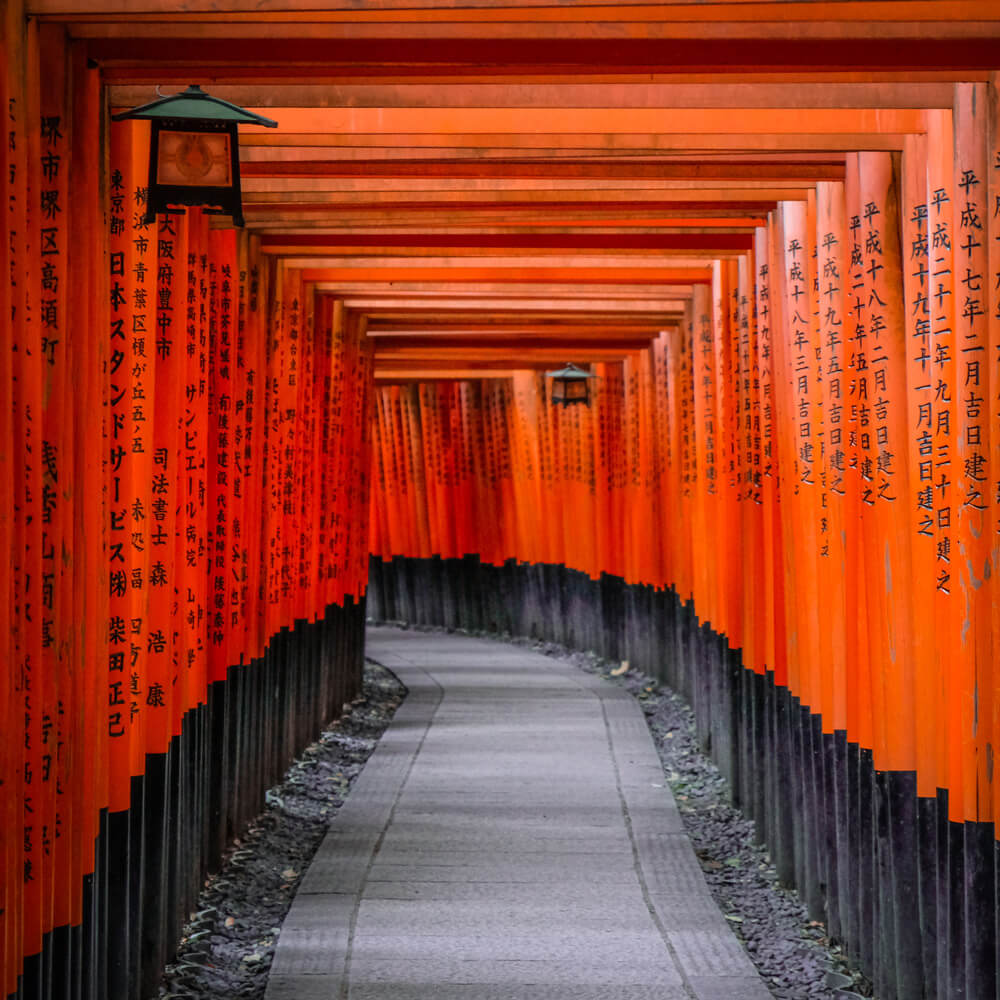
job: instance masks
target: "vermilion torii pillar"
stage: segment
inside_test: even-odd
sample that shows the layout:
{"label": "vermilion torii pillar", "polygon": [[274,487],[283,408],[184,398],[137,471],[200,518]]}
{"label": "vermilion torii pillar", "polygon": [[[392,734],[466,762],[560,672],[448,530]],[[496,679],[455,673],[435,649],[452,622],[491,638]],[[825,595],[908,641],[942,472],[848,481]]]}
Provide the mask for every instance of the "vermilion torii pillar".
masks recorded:
{"label": "vermilion torii pillar", "polygon": [[[150,993],[195,887],[276,771],[356,686],[369,548],[376,555],[373,606],[389,600],[390,559],[444,559],[452,580],[513,587],[510,627],[548,628],[663,673],[694,700],[700,724],[781,867],[888,998],[996,995],[995,688],[1000,329],[996,64],[1000,16],[990,1],[613,5],[455,4],[230,4],[37,0],[4,5],[0,81],[5,116],[0,371],[0,538],[4,639],[0,925],[3,991],[28,996],[138,997]],[[141,224],[145,148],[137,126],[111,125],[107,113],[195,81],[280,121],[276,134],[243,138],[247,234],[194,211]],[[554,412],[542,372],[574,360],[601,376],[591,408]],[[554,625],[537,612],[542,580],[573,589],[575,611]]]}

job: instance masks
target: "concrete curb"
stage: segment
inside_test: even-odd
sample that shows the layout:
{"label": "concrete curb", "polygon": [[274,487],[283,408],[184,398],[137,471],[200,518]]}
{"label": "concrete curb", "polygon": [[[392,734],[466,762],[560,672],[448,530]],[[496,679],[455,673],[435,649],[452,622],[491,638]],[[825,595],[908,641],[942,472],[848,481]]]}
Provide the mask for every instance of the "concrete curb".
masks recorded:
{"label": "concrete curb", "polygon": [[442,689],[423,669],[389,653],[379,658],[407,688],[408,693],[350,791],[313,858],[281,928],[264,1000],[332,1000],[339,997],[346,981],[354,921],[366,879],[400,793],[443,695]]}

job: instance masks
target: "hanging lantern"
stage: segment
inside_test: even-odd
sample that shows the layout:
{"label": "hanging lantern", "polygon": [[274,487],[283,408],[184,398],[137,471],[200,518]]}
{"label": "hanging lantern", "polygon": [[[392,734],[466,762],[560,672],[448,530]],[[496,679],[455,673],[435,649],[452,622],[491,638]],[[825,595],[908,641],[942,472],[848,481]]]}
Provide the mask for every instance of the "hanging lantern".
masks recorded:
{"label": "hanging lantern", "polygon": [[550,398],[554,405],[565,405],[581,403],[589,406],[589,380],[597,377],[592,373],[582,369],[569,362],[564,368],[556,371],[546,372],[547,376],[553,380]]}
{"label": "hanging lantern", "polygon": [[114,121],[134,119],[150,120],[151,124],[148,194],[145,222],[154,222],[157,213],[178,212],[177,206],[205,206],[208,213],[230,215],[235,226],[243,227],[239,164],[238,123],[276,127],[277,123],[208,94],[195,84],[185,91],[113,116]]}

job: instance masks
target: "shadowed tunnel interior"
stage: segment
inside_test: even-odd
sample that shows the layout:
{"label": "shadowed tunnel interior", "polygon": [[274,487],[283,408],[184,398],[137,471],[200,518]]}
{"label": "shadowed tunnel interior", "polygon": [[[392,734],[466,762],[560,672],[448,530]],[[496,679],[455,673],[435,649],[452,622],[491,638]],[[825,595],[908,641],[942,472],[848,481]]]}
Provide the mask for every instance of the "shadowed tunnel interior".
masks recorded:
{"label": "shadowed tunnel interior", "polygon": [[[630,661],[681,690],[695,707],[700,733],[780,867],[886,998],[998,998],[995,740],[1000,500],[1000,11],[993,0],[732,0],[635,4],[472,0],[269,1],[5,0],[0,27],[1,176],[6,192],[0,246],[0,603],[1,613],[0,985],[5,997],[134,1000],[150,996],[203,880],[289,762],[359,689],[365,616],[540,637]],[[245,227],[197,207],[148,222],[149,124],[111,116],[193,84],[278,122],[276,128],[241,127],[239,157]],[[551,371],[571,361],[592,371],[590,406],[553,406]]]}

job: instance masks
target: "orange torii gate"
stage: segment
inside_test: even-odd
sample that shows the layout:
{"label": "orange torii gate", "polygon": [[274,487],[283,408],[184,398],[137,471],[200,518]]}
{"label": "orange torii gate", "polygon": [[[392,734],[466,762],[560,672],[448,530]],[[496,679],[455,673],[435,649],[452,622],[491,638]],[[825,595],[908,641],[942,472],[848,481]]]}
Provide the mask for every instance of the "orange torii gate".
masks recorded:
{"label": "orange torii gate", "polygon": [[[497,472],[463,480],[462,507],[471,503],[484,533],[454,544],[431,536],[429,552],[448,560],[478,554],[480,593],[509,592],[511,608],[486,602],[469,620],[459,604],[426,606],[397,582],[388,616],[529,633],[588,644],[663,672],[694,699],[713,734],[731,725],[724,765],[778,852],[782,869],[895,996],[931,995],[928,975],[948,981],[954,947],[967,955],[968,989],[986,989],[995,923],[979,893],[993,879],[993,745],[996,707],[982,701],[992,686],[996,514],[985,432],[997,347],[987,330],[1000,322],[988,279],[991,106],[984,84],[957,87],[952,159],[919,158],[927,144],[908,146],[901,162],[884,153],[850,154],[844,181],[820,181],[807,201],[781,202],[739,265],[716,267],[710,286],[698,285],[684,314],[645,348],[623,347],[621,360],[596,367],[604,373],[594,406],[568,412],[549,406],[542,376],[516,376],[513,398],[500,382],[484,383],[462,425],[482,421],[481,435],[505,437],[516,460],[502,471],[505,501],[499,517],[493,512]],[[765,697],[719,665],[713,639],[705,667],[721,671],[715,690],[638,636],[655,634],[655,622],[604,616],[596,633],[580,618],[549,620],[530,567],[554,565],[586,616],[600,610],[607,575],[620,576],[627,589],[646,588],[690,610],[767,688]],[[422,515],[411,505],[429,501],[441,467],[430,460],[406,473],[429,476],[426,488],[411,482],[387,519],[378,512],[392,489],[388,478],[375,494],[378,555],[426,558],[428,547],[408,549],[403,527]],[[383,358],[394,379],[404,378],[398,359],[421,357],[430,371],[439,352],[401,340]],[[441,399],[394,387],[396,403],[430,420]],[[759,734],[750,730],[750,705],[779,697],[791,698]],[[615,448],[594,435],[625,428],[626,469],[616,474],[602,459]],[[953,930],[929,951],[919,927],[928,920]],[[376,452],[387,455],[399,447],[391,426],[378,425]],[[773,768],[749,769],[747,757],[773,754]],[[461,354],[470,361],[496,349],[469,345]],[[598,362],[602,354],[577,339],[577,351]],[[495,428],[494,408],[506,413],[506,427]],[[740,696],[742,715],[725,701]]]}
{"label": "orange torii gate", "polygon": [[[780,864],[887,997],[996,996],[995,656],[1000,634],[996,595],[1000,447],[997,57],[1000,17],[992,0],[901,0],[578,5],[425,3],[249,4],[11,0],[3,8],[0,90],[8,128],[0,159],[6,189],[0,427],[0,602],[6,611],[0,764],[0,966],[6,995],[137,998],[151,990],[202,874],[284,764],[356,688],[370,550],[377,613],[553,636],[658,670],[693,699],[700,726]],[[142,125],[110,125],[108,111],[149,100],[152,86],[197,80],[281,123],[274,134],[243,137],[247,234],[197,212],[141,223],[147,162]],[[544,371],[570,360],[594,365],[599,387],[591,408],[550,408]]]}

